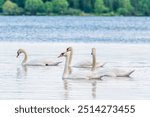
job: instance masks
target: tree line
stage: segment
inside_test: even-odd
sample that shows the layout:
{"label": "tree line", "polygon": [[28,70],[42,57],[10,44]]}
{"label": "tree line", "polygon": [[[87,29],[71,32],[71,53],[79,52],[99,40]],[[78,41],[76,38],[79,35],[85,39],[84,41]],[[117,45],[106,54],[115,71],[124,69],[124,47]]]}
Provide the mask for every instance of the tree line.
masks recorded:
{"label": "tree line", "polygon": [[111,16],[115,15],[132,16],[149,16],[150,14],[150,0],[0,0],[0,14],[3,15],[96,15]]}

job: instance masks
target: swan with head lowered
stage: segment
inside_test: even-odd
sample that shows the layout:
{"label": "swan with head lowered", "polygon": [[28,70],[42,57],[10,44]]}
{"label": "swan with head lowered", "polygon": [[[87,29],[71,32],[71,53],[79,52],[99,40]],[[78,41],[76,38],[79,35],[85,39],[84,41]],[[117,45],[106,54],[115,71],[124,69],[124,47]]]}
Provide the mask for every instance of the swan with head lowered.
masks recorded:
{"label": "swan with head lowered", "polygon": [[[92,68],[92,62],[90,61],[83,61],[80,63],[78,63],[72,66],[71,63],[72,63],[73,53],[73,48],[72,47],[68,47],[66,50],[66,52],[70,51],[70,55],[69,66],[70,66],[78,68]],[[95,64],[97,65],[95,67],[97,68],[102,67],[106,64],[105,63],[101,63],[97,62]],[[96,52],[95,55],[93,55],[96,59]]]}
{"label": "swan with head lowered", "polygon": [[17,56],[16,57],[18,58],[20,54],[24,54],[24,58],[22,62],[22,65],[25,66],[56,66],[62,62],[60,61],[56,61],[42,60],[36,60],[28,61],[28,57],[27,54],[24,49],[19,49],[17,52]]}
{"label": "swan with head lowered", "polygon": [[94,56],[96,53],[96,49],[94,48],[92,48],[92,53],[91,54],[93,58],[92,67],[92,69],[91,70],[97,74],[101,76],[100,77],[108,76],[109,77],[128,77],[136,70],[130,70],[126,69],[125,71],[125,69],[113,68],[104,68],[96,69],[96,57]]}

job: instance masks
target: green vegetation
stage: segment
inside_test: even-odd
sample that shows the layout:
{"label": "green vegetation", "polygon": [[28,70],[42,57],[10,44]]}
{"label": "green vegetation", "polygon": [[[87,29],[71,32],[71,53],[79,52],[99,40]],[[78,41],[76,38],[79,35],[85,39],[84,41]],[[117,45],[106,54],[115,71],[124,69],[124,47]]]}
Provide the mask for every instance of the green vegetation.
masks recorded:
{"label": "green vegetation", "polygon": [[102,13],[106,12],[106,14],[109,10],[106,6],[105,8],[104,1],[102,0],[96,0],[94,6],[95,10],[94,8],[95,13],[99,14]]}
{"label": "green vegetation", "polygon": [[19,7],[18,6],[18,5],[14,3],[9,0],[8,0],[3,4],[2,8],[3,14],[8,15],[18,15],[22,13],[23,13],[23,9]]}
{"label": "green vegetation", "polygon": [[44,8],[44,4],[42,0],[26,0],[25,3],[25,10],[26,10],[28,14],[35,15],[39,12],[43,12]]}
{"label": "green vegetation", "polygon": [[150,16],[150,0],[0,0],[0,14],[5,15],[103,15],[107,16],[114,15],[133,16]]}
{"label": "green vegetation", "polygon": [[0,0],[0,12],[2,12],[2,5],[4,4],[4,0]]}
{"label": "green vegetation", "polygon": [[47,1],[46,3],[45,1],[44,8],[44,9],[47,14],[51,14],[53,10],[53,6],[52,2]]}
{"label": "green vegetation", "polygon": [[62,14],[66,13],[64,12],[67,11],[68,6],[68,2],[65,0],[52,0],[53,10],[54,13]]}

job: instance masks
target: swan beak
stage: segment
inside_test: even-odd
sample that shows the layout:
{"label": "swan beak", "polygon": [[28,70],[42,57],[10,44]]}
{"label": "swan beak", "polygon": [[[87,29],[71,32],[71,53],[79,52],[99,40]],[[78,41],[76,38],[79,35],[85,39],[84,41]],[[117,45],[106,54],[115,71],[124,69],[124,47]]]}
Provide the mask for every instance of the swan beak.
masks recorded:
{"label": "swan beak", "polygon": [[57,57],[59,58],[64,56],[64,53],[62,53]]}
{"label": "swan beak", "polygon": [[56,58],[59,58],[63,56],[62,53]]}
{"label": "swan beak", "polygon": [[63,56],[60,55],[56,58],[59,58]]}
{"label": "swan beak", "polygon": [[16,58],[18,58],[19,54],[18,52]]}

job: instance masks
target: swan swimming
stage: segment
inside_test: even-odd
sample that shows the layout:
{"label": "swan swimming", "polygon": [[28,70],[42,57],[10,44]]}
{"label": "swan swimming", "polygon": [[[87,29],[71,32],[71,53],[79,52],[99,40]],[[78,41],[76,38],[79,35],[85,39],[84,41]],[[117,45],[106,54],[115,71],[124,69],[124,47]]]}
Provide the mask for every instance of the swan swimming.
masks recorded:
{"label": "swan swimming", "polygon": [[27,54],[24,49],[19,49],[17,52],[17,56],[16,56],[18,59],[19,55],[23,53],[24,54],[24,58],[22,62],[22,65],[25,66],[56,66],[61,63],[63,63],[61,61],[53,62],[55,61],[43,60],[33,60],[28,62],[28,58]]}
{"label": "swan swimming", "polygon": [[92,48],[92,53],[91,53],[93,60],[92,64],[92,68],[91,71],[89,70],[85,72],[86,71],[81,71],[77,73],[71,74],[69,74],[69,63],[71,51],[67,51],[63,53],[61,53],[59,57],[64,57],[66,58],[64,70],[63,74],[63,78],[76,78],[91,79],[101,79],[101,78],[106,76],[109,77],[128,77],[135,71],[133,70],[126,70],[114,68],[109,69],[107,68],[108,69],[104,68],[100,68],[98,71],[96,68],[96,57],[94,56],[96,53],[96,49],[94,48]]}
{"label": "swan swimming", "polygon": [[101,68],[97,70],[96,67],[96,57],[94,56],[96,52],[96,49],[94,48],[92,48],[92,53],[91,54],[93,57],[92,67],[92,71],[93,71],[97,72],[95,73],[98,74],[102,77],[106,76],[111,77],[128,77],[136,70],[128,70],[116,68]]}
{"label": "swan swimming", "polygon": [[[69,62],[69,66],[80,68],[92,68],[92,62],[90,61],[82,61],[82,63],[78,63],[78,64],[72,66],[71,63],[72,63],[73,49],[72,47],[68,47],[66,50],[66,52],[70,51],[70,57]],[[105,63],[101,64],[97,62],[94,64],[96,64],[96,68],[102,67],[106,64]],[[96,53],[92,56],[95,56],[96,59]],[[96,50],[95,49],[95,51],[96,51]]]}
{"label": "swan swimming", "polygon": [[62,78],[65,79],[65,78],[69,78],[73,79],[72,78],[82,79],[86,79],[97,78],[95,79],[101,78],[99,76],[95,75],[93,71],[92,70],[90,71],[91,70],[85,71],[81,71],[77,73],[71,73],[70,75],[70,69],[69,71],[70,66],[69,68],[69,63],[71,51],[67,51],[67,52],[62,53],[57,57],[65,57],[65,59],[66,57],[64,70]]}

